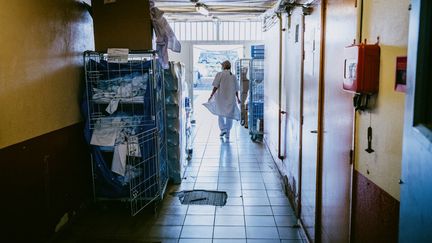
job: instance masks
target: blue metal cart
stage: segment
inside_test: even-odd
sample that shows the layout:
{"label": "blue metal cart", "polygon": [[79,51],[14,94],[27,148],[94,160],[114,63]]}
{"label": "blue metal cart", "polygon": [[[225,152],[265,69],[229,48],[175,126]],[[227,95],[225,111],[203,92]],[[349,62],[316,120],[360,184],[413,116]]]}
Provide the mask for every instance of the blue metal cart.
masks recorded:
{"label": "blue metal cart", "polygon": [[250,63],[250,73],[251,75],[249,89],[249,101],[248,105],[249,125],[249,130],[251,137],[252,141],[262,141],[263,137],[264,127],[264,73],[264,59],[252,59]]}

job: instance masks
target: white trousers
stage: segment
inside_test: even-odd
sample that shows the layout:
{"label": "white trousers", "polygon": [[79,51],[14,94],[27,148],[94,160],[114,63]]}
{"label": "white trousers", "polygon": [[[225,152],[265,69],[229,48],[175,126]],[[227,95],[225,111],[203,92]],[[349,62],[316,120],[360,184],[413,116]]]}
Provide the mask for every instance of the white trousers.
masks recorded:
{"label": "white trousers", "polygon": [[220,130],[226,132],[226,136],[229,137],[230,131],[232,127],[233,123],[233,119],[227,118],[223,116],[218,116],[218,121]]}

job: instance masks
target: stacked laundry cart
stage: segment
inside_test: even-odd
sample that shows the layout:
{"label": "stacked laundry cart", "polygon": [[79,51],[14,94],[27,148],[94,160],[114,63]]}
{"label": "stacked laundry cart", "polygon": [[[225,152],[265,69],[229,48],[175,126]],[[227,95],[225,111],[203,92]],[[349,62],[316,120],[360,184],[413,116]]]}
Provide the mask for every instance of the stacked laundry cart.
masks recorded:
{"label": "stacked laundry cart", "polygon": [[250,63],[250,82],[249,89],[248,112],[249,130],[251,137],[251,141],[262,141],[264,132],[264,69],[264,59],[260,57],[258,58],[253,58]]}
{"label": "stacked laundry cart", "polygon": [[188,115],[189,101],[187,86],[185,79],[185,68],[183,64],[179,62],[169,62],[169,69],[164,70],[165,90],[167,117],[167,139],[169,176],[171,181],[177,184],[181,183],[185,167],[187,166],[188,154],[191,148],[189,143],[191,134],[190,116]]}
{"label": "stacked laundry cart", "polygon": [[120,200],[130,202],[131,215],[136,215],[145,207],[151,203],[162,199],[168,180],[168,175],[166,131],[165,87],[162,71],[156,61],[156,54],[152,51],[141,51],[131,52],[127,55],[126,60],[113,60],[105,53],[86,51],[84,55],[85,78],[86,84],[82,108],[85,119],[85,131],[86,139],[89,144],[92,158],[93,190],[95,200]]}

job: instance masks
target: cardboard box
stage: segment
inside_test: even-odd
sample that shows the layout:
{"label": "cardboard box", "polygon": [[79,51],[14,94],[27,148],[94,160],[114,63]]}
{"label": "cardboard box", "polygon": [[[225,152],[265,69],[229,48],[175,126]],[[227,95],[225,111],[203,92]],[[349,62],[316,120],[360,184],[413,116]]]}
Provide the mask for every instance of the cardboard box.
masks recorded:
{"label": "cardboard box", "polygon": [[94,27],[95,47],[96,51],[101,52],[106,52],[108,48],[127,48],[131,50],[148,50],[152,49],[153,31],[151,25],[151,21],[148,0],[92,0],[92,6]]}

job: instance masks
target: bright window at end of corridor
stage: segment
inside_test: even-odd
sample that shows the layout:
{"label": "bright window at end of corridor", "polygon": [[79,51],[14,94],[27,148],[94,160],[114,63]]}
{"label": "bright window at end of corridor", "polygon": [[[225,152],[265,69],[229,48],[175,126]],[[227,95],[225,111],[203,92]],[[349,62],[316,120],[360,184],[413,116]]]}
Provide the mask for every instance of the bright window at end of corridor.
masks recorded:
{"label": "bright window at end of corridor", "polygon": [[231,69],[234,74],[234,66],[236,60],[243,57],[244,49],[244,45],[194,45],[193,50],[193,75],[194,87],[200,89],[211,89],[212,82],[217,73],[221,71],[221,63],[226,60],[229,60],[231,63]]}

